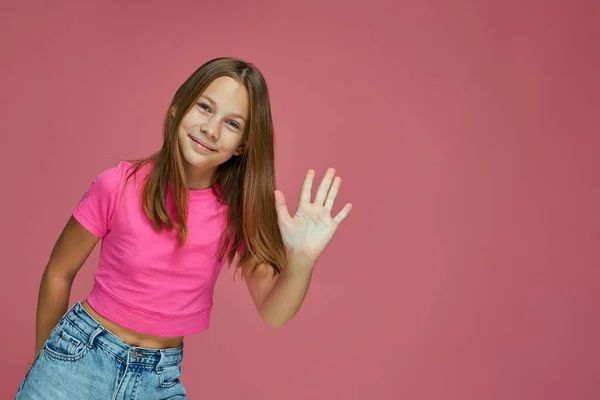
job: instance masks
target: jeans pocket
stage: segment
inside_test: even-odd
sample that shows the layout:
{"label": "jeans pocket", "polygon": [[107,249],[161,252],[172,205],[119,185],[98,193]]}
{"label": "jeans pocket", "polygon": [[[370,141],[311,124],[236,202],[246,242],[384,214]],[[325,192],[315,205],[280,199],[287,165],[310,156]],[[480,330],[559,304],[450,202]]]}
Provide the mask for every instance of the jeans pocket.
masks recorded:
{"label": "jeans pocket", "polygon": [[63,320],[55,327],[43,348],[44,353],[52,358],[65,361],[78,361],[90,350],[86,344],[88,339],[85,335],[69,322],[67,320]]}
{"label": "jeans pocket", "polygon": [[182,364],[176,364],[174,365],[168,365],[160,367],[158,371],[159,378],[160,382],[160,387],[165,388],[170,388],[180,383],[180,379],[182,372]]}

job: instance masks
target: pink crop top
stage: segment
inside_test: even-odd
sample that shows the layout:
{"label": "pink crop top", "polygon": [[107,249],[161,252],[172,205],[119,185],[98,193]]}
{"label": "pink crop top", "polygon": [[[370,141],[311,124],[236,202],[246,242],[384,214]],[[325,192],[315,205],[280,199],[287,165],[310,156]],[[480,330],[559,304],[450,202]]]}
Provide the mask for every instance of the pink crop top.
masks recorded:
{"label": "pink crop top", "polygon": [[[117,166],[106,170],[98,175],[73,212],[73,217],[95,236],[102,238],[99,264],[94,279],[94,286],[87,300],[98,313],[117,324],[136,331],[152,335],[169,337],[189,335],[208,328],[215,283],[222,266],[216,259],[221,235],[226,225],[227,207],[219,202],[211,190],[189,190],[188,236],[185,247],[177,248],[177,231],[156,232],[144,213],[141,204],[141,193],[145,177],[152,165],[146,165],[128,180],[125,196],[121,196],[130,163],[122,160]],[[172,193],[169,188],[167,200],[167,207],[172,216],[176,216]]]}

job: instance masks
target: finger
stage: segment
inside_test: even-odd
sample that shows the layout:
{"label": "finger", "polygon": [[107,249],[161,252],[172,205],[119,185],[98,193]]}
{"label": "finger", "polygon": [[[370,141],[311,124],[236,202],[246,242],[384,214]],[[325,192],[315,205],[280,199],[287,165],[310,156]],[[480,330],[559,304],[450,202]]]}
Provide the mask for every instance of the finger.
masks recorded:
{"label": "finger", "polygon": [[333,184],[327,195],[327,198],[325,202],[325,207],[328,211],[332,211],[333,205],[341,184],[341,177],[337,176],[333,181]]}
{"label": "finger", "polygon": [[282,191],[276,189],[274,193],[275,197],[275,205],[279,220],[283,222],[290,218],[291,218],[286,203],[285,197]]}
{"label": "finger", "polygon": [[326,173],[317,191],[314,203],[316,204],[323,205],[325,201],[328,192],[331,186],[333,179],[335,175],[335,169],[329,168]]}
{"label": "finger", "polygon": [[347,217],[349,213],[352,208],[352,204],[350,203],[348,203],[335,217],[333,220],[337,223],[335,224],[339,224]]}
{"label": "finger", "polygon": [[315,171],[311,168],[307,173],[302,187],[300,201],[301,204],[305,204],[310,203],[311,197],[312,185],[315,174]]}

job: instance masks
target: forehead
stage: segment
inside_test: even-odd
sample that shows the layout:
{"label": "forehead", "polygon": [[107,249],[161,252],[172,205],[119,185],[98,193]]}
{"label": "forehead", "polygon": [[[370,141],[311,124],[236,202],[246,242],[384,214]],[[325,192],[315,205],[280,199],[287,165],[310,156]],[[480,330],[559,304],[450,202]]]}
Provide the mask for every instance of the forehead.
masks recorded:
{"label": "forehead", "polygon": [[244,85],[231,77],[226,76],[224,77],[219,77],[212,81],[202,94],[202,96],[206,97],[215,102],[218,107],[228,112],[233,112],[245,115],[247,114],[248,102],[248,94]]}

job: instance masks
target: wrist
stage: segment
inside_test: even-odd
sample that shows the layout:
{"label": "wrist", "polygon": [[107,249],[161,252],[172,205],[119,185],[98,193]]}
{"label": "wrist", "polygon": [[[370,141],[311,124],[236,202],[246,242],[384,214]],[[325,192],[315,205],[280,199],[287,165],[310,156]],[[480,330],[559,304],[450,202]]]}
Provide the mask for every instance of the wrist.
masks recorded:
{"label": "wrist", "polygon": [[306,269],[310,269],[314,268],[319,258],[301,249],[288,249],[287,260],[288,258],[288,265],[292,265],[295,267]]}

